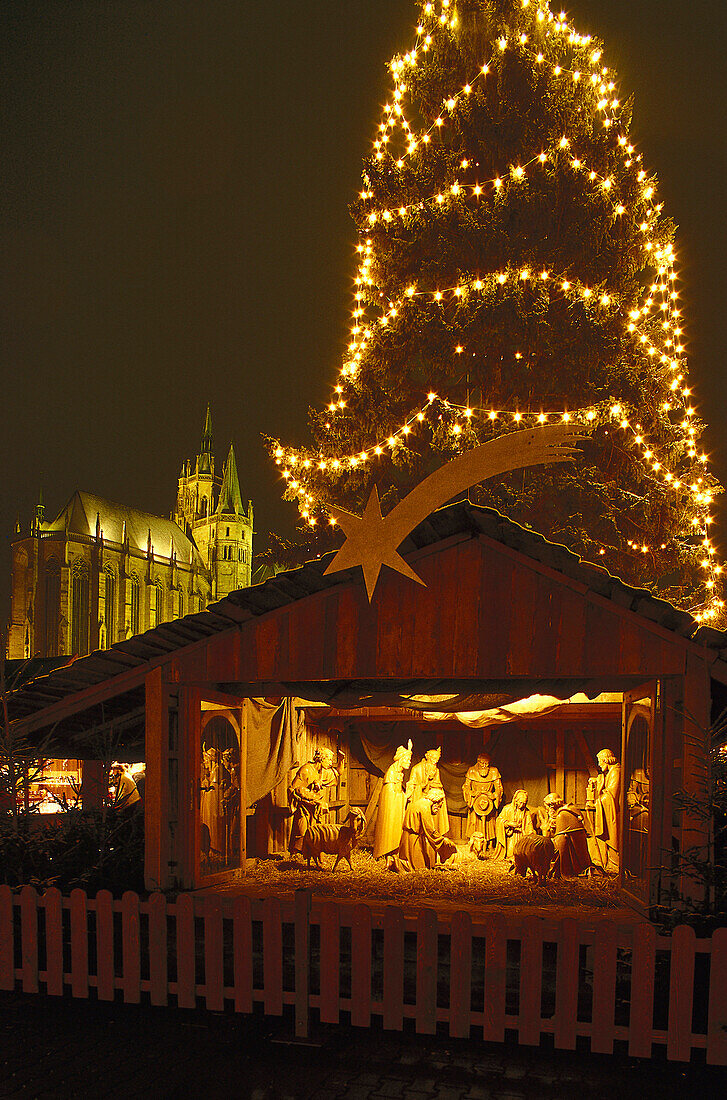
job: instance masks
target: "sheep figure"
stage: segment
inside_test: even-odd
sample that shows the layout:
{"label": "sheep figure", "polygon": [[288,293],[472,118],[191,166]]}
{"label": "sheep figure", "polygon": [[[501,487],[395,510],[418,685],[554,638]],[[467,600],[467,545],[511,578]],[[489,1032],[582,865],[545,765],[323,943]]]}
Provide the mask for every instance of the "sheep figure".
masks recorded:
{"label": "sheep figure", "polygon": [[526,835],[518,838],[514,846],[512,855],[515,873],[525,877],[529,868],[535,877],[538,885],[545,885],[556,853],[553,842],[550,838],[537,835]]}
{"label": "sheep figure", "polygon": [[321,855],[325,853],[336,856],[333,869],[335,871],[341,859],[346,859],[352,871],[351,854],[365,830],[366,822],[365,816],[360,809],[351,808],[343,824],[326,824],[313,821],[308,826],[302,840],[302,854],[310,868],[311,858],[317,867],[322,870]]}

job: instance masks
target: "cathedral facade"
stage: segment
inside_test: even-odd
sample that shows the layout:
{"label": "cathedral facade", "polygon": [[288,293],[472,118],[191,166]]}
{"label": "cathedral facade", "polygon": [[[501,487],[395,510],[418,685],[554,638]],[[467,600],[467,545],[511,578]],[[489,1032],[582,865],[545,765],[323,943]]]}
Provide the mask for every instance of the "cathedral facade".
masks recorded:
{"label": "cathedral facade", "polygon": [[252,501],[243,504],[232,443],[220,474],[215,473],[210,412],[208,407],[200,451],[195,460],[185,461],[179,479],[176,506],[171,518],[163,518],[77,490],[54,520],[46,522],[43,503],[39,504],[27,535],[18,526],[12,546],[12,590],[7,652],[8,659],[87,654],[166,622],[201,610],[236,589],[251,584],[253,523]]}

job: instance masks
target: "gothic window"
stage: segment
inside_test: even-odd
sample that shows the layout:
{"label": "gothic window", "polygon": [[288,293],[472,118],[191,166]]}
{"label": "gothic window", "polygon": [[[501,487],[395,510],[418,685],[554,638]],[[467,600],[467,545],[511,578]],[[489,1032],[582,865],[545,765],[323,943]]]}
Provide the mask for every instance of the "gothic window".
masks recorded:
{"label": "gothic window", "polygon": [[45,574],[44,607],[44,616],[45,656],[58,656],[58,632],[60,608],[60,566],[56,559],[52,558],[46,563]]}
{"label": "gothic window", "polygon": [[101,648],[106,648],[112,645],[115,639],[115,622],[116,618],[115,609],[115,595],[116,589],[114,572],[107,568],[99,577],[99,639]]}
{"label": "gothic window", "polygon": [[184,591],[180,588],[178,592],[178,618],[183,618],[185,613],[184,602]]}
{"label": "gothic window", "polygon": [[140,584],[137,576],[133,574],[127,579],[126,588],[125,611],[125,625],[127,636],[139,634]]}
{"label": "gothic window", "polygon": [[73,654],[83,655],[89,653],[89,628],[90,624],[89,615],[90,602],[89,597],[89,578],[88,567],[84,561],[76,561],[73,566],[72,575],[71,635],[71,650]]}
{"label": "gothic window", "polygon": [[157,587],[158,591],[157,598],[157,624],[160,624],[166,621],[167,615],[167,594],[162,584],[158,584]]}
{"label": "gothic window", "polygon": [[155,584],[149,586],[148,594],[149,604],[149,619],[148,621],[149,629],[154,629],[157,625],[159,590]]}

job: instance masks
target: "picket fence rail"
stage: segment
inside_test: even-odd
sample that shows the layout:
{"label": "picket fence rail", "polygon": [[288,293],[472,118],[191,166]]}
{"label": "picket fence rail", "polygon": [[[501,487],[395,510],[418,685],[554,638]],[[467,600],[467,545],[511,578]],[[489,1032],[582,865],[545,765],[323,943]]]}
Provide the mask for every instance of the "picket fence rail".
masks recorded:
{"label": "picket fence rail", "polygon": [[201,1001],[209,1010],[251,1013],[257,1001],[267,1015],[282,1015],[285,1005],[293,1005],[296,1034],[307,1035],[311,1010],[317,1010],[322,1023],[337,1024],[345,1012],[353,1026],[369,1027],[374,1016],[381,1017],[385,1029],[401,1030],[411,1018],[418,1033],[433,1034],[443,1023],[450,1036],[500,1042],[508,1035],[524,1045],[540,1045],[542,1035],[552,1035],[555,1048],[575,1049],[578,1036],[589,1037],[591,1052],[613,1054],[615,1041],[626,1041],[629,1055],[650,1058],[653,1044],[665,1044],[667,1059],[688,1062],[694,1050],[705,1049],[707,1065],[727,1065],[727,929],[716,930],[710,939],[697,939],[692,928],[680,925],[670,937],[660,937],[649,923],[618,925],[609,921],[549,920],[517,913],[473,918],[468,912],[438,913],[425,908],[412,918],[396,907],[379,908],[312,897],[309,891],[299,890],[293,899],[187,894],[170,901],[160,893],[143,900],[129,891],[118,901],[102,889],[93,900],[78,888],[65,898],[56,888],[39,895],[31,886],[17,892],[0,885],[0,989],[81,998],[139,1003],[145,994],[152,1005],[196,1008]]}

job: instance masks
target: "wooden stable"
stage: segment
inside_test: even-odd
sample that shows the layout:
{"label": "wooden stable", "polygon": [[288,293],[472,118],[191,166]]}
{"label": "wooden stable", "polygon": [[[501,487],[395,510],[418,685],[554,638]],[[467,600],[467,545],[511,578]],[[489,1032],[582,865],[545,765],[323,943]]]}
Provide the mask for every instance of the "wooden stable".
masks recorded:
{"label": "wooden stable", "polygon": [[[247,779],[251,754],[261,749],[250,733],[253,701],[268,700],[271,707],[287,703],[298,740],[285,758],[288,766],[306,759],[316,738],[343,750],[343,769],[335,800],[340,808],[370,800],[374,778],[349,751],[352,724],[398,722],[403,740],[411,729],[459,760],[490,739],[491,730],[466,730],[453,718],[429,725],[405,705],[408,696],[510,697],[619,694],[620,703],[567,705],[545,716],[514,721],[498,734],[510,743],[529,744],[550,787],[567,799],[582,800],[597,749],[609,746],[623,764],[621,809],[625,831],[628,778],[638,767],[650,778],[650,826],[643,845],[622,860],[622,885],[644,907],[673,903],[676,895],[692,896],[700,887],[683,874],[680,855],[692,847],[706,854],[710,839],[703,823],[676,809],[675,792],[703,793],[707,781],[712,710],[721,708],[727,682],[727,636],[698,626],[692,618],[490,511],[457,504],[432,515],[406,542],[402,551],[427,586],[385,570],[370,604],[358,570],[324,577],[325,559],[233,594],[206,612],[173,622],[26,685],[11,698],[11,714],[18,730],[37,738],[47,730],[69,755],[93,758],[93,731],[112,728],[128,748],[127,759],[146,759],[146,882],[150,889],[187,889],[244,876],[247,847],[260,854],[280,843],[287,774],[282,771],[248,808]],[[235,865],[211,875],[201,859],[200,765],[210,713],[230,724],[241,766],[239,839],[235,836]]]}

